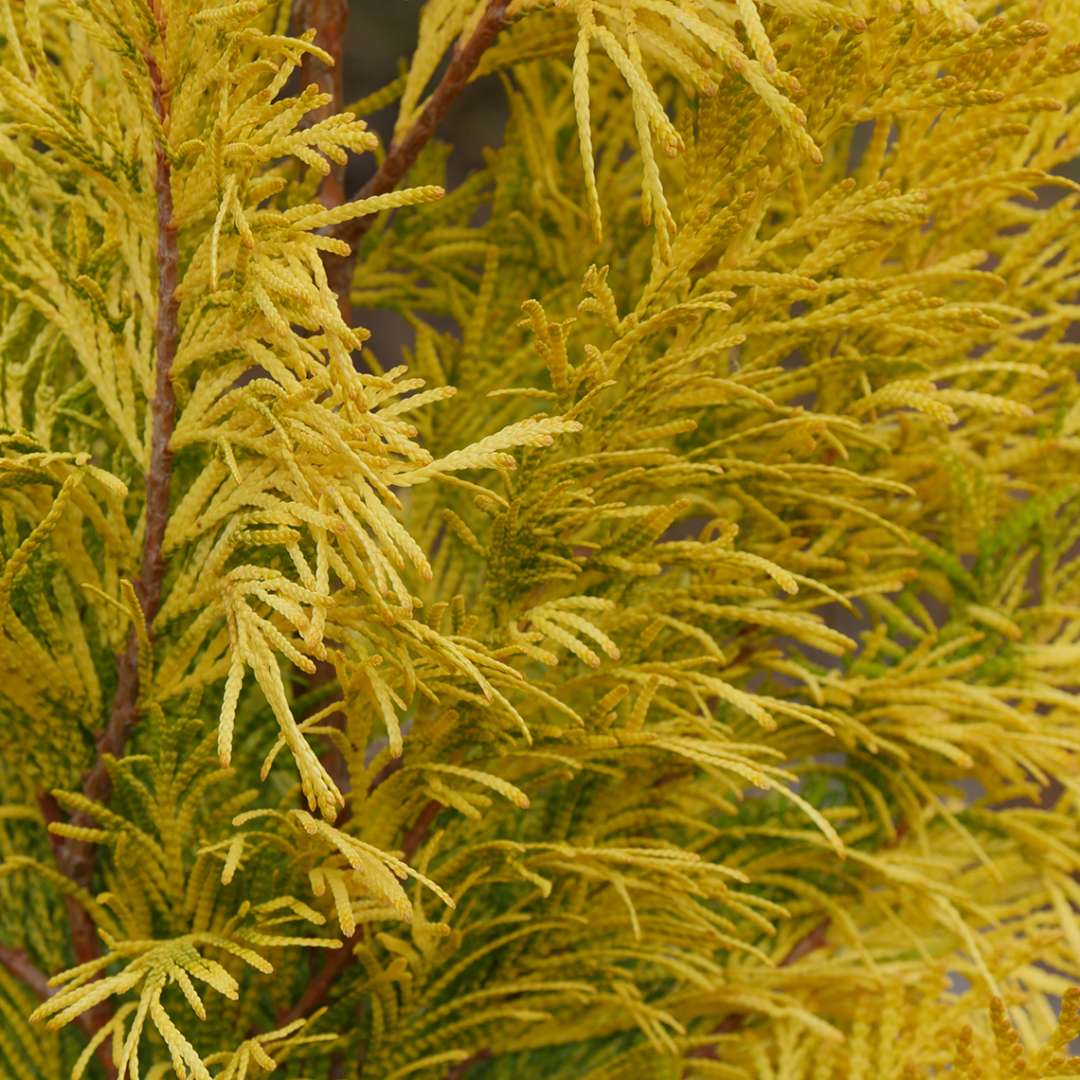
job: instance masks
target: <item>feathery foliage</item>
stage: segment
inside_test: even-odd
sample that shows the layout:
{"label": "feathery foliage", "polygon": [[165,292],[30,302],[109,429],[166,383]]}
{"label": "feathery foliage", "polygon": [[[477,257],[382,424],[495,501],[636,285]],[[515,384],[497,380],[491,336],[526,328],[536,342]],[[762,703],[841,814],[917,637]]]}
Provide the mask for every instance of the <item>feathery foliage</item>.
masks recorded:
{"label": "feathery foliage", "polygon": [[[1075,673],[1080,657],[1079,189],[1064,173],[1080,150],[1080,5],[1063,0],[426,0],[414,55],[400,79],[347,109],[311,77],[334,59],[332,35],[281,0],[0,0],[0,1074],[22,1080],[292,1077],[804,1080],[1080,1076],[1067,1047],[1080,1031],[1080,708]],[[509,118],[482,168],[448,192],[438,122],[469,79],[499,83]],[[370,309],[397,313],[415,334],[404,364],[393,366],[361,324]],[[352,154],[382,163],[365,189],[344,201],[329,184]],[[365,119],[396,101],[397,129],[385,153]]]}

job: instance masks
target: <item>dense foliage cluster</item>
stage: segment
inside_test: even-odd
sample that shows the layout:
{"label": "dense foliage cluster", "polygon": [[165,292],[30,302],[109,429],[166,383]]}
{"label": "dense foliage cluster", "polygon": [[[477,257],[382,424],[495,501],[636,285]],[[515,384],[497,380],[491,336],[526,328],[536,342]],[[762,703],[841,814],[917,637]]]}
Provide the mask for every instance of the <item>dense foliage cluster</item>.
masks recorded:
{"label": "dense foliage cluster", "polygon": [[[1067,1051],[1080,1020],[1080,697],[1080,396],[1078,188],[1062,172],[1080,152],[1080,4],[1050,0],[427,0],[413,58],[399,80],[346,109],[302,76],[332,59],[281,0],[0,0],[0,1075],[18,1080],[290,1077],[469,1080],[805,1080],[1080,1076]],[[482,168],[446,192],[447,147],[427,129],[441,93],[461,75],[501,83],[509,116]],[[420,150],[403,183],[341,201],[325,185],[354,153],[389,161],[364,119],[392,105],[398,116],[394,146]],[[398,313],[415,334],[405,364],[394,366],[361,326],[365,309]]]}

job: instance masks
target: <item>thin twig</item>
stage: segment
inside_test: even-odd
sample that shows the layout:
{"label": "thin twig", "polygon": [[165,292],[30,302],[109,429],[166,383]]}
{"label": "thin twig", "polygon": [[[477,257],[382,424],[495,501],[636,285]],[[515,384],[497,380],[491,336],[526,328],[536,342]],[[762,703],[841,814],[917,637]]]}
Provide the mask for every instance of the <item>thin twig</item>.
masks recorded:
{"label": "thin twig", "polygon": [[363,938],[364,928],[361,926],[351,935],[344,940],[340,949],[329,952],[319,972],[308,984],[303,994],[292,1006],[278,1013],[276,1023],[279,1028],[286,1026],[294,1021],[310,1014],[322,1004],[339,975],[353,959],[353,951]]}
{"label": "thin twig", "polygon": [[[135,589],[149,633],[160,606],[165,568],[163,545],[169,510],[172,463],[171,440],[175,424],[176,399],[171,376],[178,340],[178,255],[177,230],[173,209],[171,166],[166,146],[156,146],[154,183],[157,231],[158,307],[155,326],[155,388],[151,404],[151,441],[149,466],[145,477],[146,493],[145,529],[140,569]],[[138,635],[133,627],[118,662],[117,683],[106,727],[97,740],[95,763],[83,778],[82,791],[87,799],[100,803],[107,801],[113,788],[106,761],[119,758],[138,717],[139,675]],[[95,846],[66,837],[53,845],[58,869],[82,888],[90,887],[96,864]],[[68,903],[73,951],[78,963],[84,963],[101,955],[94,923],[80,905]],[[169,129],[170,93],[156,58],[148,52],[144,57],[151,84],[153,106],[163,132]],[[110,1020],[113,1011],[106,1001],[86,1014],[92,1034]],[[47,823],[59,813],[49,794],[38,797]],[[94,825],[92,816],[79,811],[71,816],[71,824],[81,828]],[[107,1040],[98,1049],[109,1076],[115,1075]],[[163,17],[157,13],[160,41],[166,39]]]}
{"label": "thin twig", "polygon": [[442,804],[435,800],[429,800],[423,807],[418,815],[416,820],[405,836],[402,842],[403,859],[409,863],[426,838],[435,819],[443,808]]}
{"label": "thin twig", "polygon": [[[354,197],[358,200],[388,193],[395,188],[415,162],[424,146],[428,143],[477,68],[484,54],[507,24],[509,0],[489,0],[486,10],[468,39],[458,45],[444,74],[417,118],[401,139],[394,142],[380,167]],[[374,223],[375,215],[366,215],[343,223],[334,230],[334,236],[350,244],[354,251],[348,256],[329,256],[326,261],[328,276],[331,285],[339,296],[351,287],[356,245]]]}
{"label": "thin twig", "polygon": [[[782,968],[791,966],[809,954],[826,945],[831,920],[825,919],[814,927],[794,944],[779,962],[778,966]],[[711,1034],[716,1036],[738,1032],[748,1020],[748,1013],[733,1013],[718,1024],[713,1030]],[[702,1060],[717,1060],[719,1051],[715,1042],[690,1049],[686,1054],[687,1058]]]}
{"label": "thin twig", "polygon": [[[74,953],[79,964],[92,959],[98,954],[96,931],[91,917],[79,901],[73,896],[65,894],[63,898],[68,917]],[[51,824],[63,821],[63,814],[55,798],[49,793],[39,793],[37,800],[46,828]],[[67,840],[49,831],[48,836],[57,866],[66,871]],[[102,1022],[108,1019],[108,1003],[104,1002],[95,1007]]]}
{"label": "thin twig", "polygon": [[24,984],[38,997],[43,1000],[47,999],[51,994],[47,975],[36,966],[24,950],[0,944],[0,962],[13,976]]}
{"label": "thin twig", "polygon": [[[37,997],[43,1001],[48,999],[55,991],[49,986],[48,977],[30,958],[24,950],[0,944],[0,965],[21,982]],[[92,1037],[99,1028],[95,1026],[91,1013],[87,1012],[75,1018],[74,1022],[84,1031],[88,1038]],[[96,1050],[99,1060],[110,1076],[115,1075],[109,1046],[102,1045]]]}
{"label": "thin twig", "polygon": [[470,1071],[473,1066],[489,1059],[493,1056],[489,1049],[483,1049],[474,1053],[468,1058],[452,1068],[447,1074],[445,1080],[460,1080]]}
{"label": "thin twig", "polygon": [[791,966],[812,952],[826,945],[828,932],[830,925],[830,920],[826,918],[800,939],[788,952],[780,962],[779,966],[783,968]]}
{"label": "thin twig", "polygon": [[[178,339],[178,248],[171,187],[171,166],[165,146],[159,145],[156,150],[155,194],[157,209],[158,307],[155,330],[155,388],[151,406],[152,429],[149,467],[146,476],[146,516],[141,568],[135,588],[149,633],[160,605],[165,568],[163,545],[169,513],[172,461],[171,440],[175,424],[176,400],[171,375]],[[107,725],[97,741],[96,761],[82,781],[83,794],[92,801],[103,802],[109,798],[112,786],[106,762],[108,758],[119,758],[137,718],[139,686],[137,634],[133,628],[118,663],[118,679]],[[94,871],[95,847],[69,839],[61,846],[61,869],[84,888],[89,884]],[[151,82],[154,109],[165,130],[169,119],[169,93],[156,59],[148,54],[145,58]],[[76,813],[71,823],[84,827],[93,826],[90,816]]]}

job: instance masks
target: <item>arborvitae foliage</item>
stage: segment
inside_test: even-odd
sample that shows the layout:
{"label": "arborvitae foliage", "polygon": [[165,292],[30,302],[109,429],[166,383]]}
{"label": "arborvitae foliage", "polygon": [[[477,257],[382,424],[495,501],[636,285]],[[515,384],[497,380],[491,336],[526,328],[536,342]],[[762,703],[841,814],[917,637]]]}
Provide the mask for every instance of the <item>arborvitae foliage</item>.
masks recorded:
{"label": "arborvitae foliage", "polygon": [[[500,1080],[1031,1078],[1080,1074],[1067,1049],[1080,1028],[1080,782],[1080,562],[1077,189],[1060,171],[1080,150],[1080,3],[1062,0],[427,0],[413,58],[398,80],[347,109],[334,97],[343,5],[336,0],[0,0],[0,1073],[5,1078]],[[504,93],[509,116],[481,168],[447,192],[439,123],[470,79]],[[416,334],[401,366],[360,325],[367,310],[397,312]],[[349,156],[373,155],[374,176],[360,193],[341,191]],[[383,149],[364,118],[397,107],[395,139]]]}

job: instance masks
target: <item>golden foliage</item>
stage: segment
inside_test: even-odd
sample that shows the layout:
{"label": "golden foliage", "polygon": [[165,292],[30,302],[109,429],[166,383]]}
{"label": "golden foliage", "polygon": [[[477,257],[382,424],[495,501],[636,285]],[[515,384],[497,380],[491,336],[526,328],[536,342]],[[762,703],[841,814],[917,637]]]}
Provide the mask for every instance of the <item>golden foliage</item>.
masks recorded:
{"label": "golden foliage", "polygon": [[[0,967],[0,1071],[17,1078],[94,1076],[101,1043],[126,1078],[287,1076],[410,1077],[691,1078],[1032,1077],[1073,1075],[1080,969],[1076,663],[1080,655],[1077,186],[1063,176],[1079,147],[1080,10],[1072,0],[775,0],[519,0],[476,73],[500,78],[510,110],[501,149],[447,194],[444,147],[431,142],[401,190],[327,208],[316,194],[329,169],[378,146],[362,115],[400,97],[399,137],[417,120],[443,59],[482,19],[487,3],[427,0],[409,70],[354,110],[309,122],[329,101],[295,76],[314,39],[288,33],[289,6],[269,1],[0,0],[0,938],[57,976],[43,1004]],[[153,443],[159,160],[169,161],[180,269],[172,487],[162,604],[147,627],[135,596]],[[344,319],[323,261],[348,252],[334,228],[378,212],[359,247],[351,305],[398,313],[416,334],[406,367],[380,364],[380,341]],[[131,627],[139,644],[139,721],[122,758],[102,757],[114,791],[107,806],[82,794]],[[63,901],[85,908],[103,943],[98,959],[72,966]],[[98,872],[86,889],[51,864],[50,840],[94,845]],[[329,955],[337,967],[315,1008],[290,1016]],[[66,1025],[109,999],[114,1011],[90,1042]],[[73,820],[45,822],[37,806],[49,791]]]}

